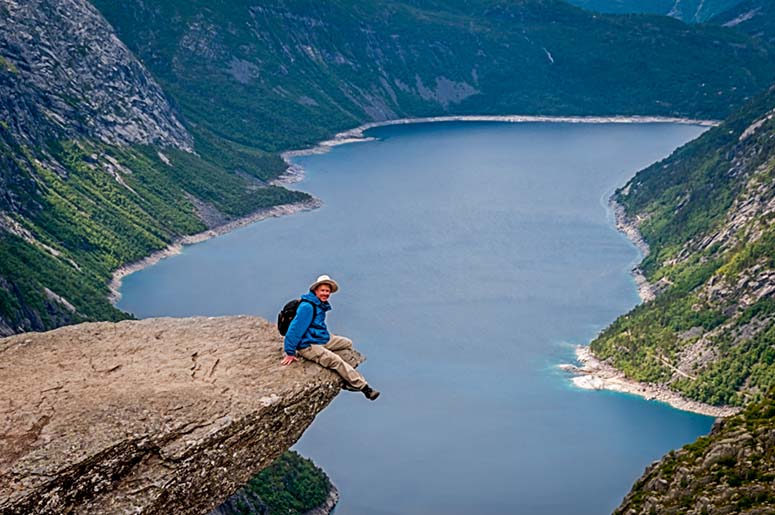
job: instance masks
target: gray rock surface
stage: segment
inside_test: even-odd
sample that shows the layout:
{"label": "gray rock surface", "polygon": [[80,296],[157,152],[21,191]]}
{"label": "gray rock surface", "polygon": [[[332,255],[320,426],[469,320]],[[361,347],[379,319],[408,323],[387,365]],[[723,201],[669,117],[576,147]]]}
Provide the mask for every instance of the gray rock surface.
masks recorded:
{"label": "gray rock surface", "polygon": [[775,396],[773,392],[734,417],[717,421],[709,435],[703,437],[679,450],[670,452],[660,460],[650,465],[616,511],[614,515],[638,515],[654,513],[662,515],[768,515],[775,512]]}
{"label": "gray rock surface", "polygon": [[[202,514],[212,510],[297,441],[314,418],[341,390],[339,376],[308,361],[281,368],[281,338],[272,324],[253,316],[213,318],[169,319],[81,324],[43,333],[27,333],[0,340],[0,486],[0,514],[129,514]],[[352,365],[362,362],[362,356],[353,351],[341,353]]]}
{"label": "gray rock surface", "polygon": [[53,134],[70,137],[92,137],[111,144],[155,144],[192,150],[192,138],[177,119],[160,88],[151,76],[114,33],[113,29],[87,0],[0,0],[0,118],[20,140],[40,144]]}

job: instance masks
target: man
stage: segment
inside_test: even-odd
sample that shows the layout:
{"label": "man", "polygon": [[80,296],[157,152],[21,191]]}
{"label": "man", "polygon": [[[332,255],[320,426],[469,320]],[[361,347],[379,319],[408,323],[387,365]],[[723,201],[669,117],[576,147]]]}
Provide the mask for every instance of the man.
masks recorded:
{"label": "man", "polygon": [[370,400],[376,400],[380,393],[370,387],[364,377],[333,351],[352,348],[352,341],[344,337],[330,334],[325,323],[326,312],[332,309],[328,301],[330,295],[339,289],[338,284],[327,275],[321,275],[310,287],[308,292],[301,296],[302,301],[297,308],[296,315],[292,321],[285,336],[284,345],[285,356],[281,362],[284,367],[298,360],[297,355],[335,371],[343,378],[349,388],[363,393]]}

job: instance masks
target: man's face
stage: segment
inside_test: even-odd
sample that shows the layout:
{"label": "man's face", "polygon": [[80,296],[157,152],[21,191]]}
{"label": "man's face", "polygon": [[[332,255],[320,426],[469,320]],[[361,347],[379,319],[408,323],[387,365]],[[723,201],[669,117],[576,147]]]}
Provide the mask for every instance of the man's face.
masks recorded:
{"label": "man's face", "polygon": [[331,292],[331,287],[326,284],[321,284],[314,290],[314,294],[323,302],[326,302],[330,296]]}

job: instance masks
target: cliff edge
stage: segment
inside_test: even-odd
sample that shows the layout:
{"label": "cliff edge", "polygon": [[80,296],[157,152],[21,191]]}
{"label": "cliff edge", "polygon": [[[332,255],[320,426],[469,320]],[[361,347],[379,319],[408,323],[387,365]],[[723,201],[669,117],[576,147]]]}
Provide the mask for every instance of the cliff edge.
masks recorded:
{"label": "cliff edge", "polygon": [[[309,362],[280,367],[281,340],[273,325],[258,317],[238,317],[175,319],[166,318],[70,326],[44,333],[27,333],[0,340],[0,468],[0,514],[85,514],[155,513],[201,514],[213,509],[296,442],[313,419],[340,391],[340,380],[335,374]],[[354,366],[364,358],[352,350],[342,354]]]}

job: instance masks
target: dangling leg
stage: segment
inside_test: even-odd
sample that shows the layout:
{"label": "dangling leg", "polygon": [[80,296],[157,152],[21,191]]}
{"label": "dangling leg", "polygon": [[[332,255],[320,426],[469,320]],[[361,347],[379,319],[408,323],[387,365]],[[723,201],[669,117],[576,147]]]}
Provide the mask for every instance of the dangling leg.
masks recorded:
{"label": "dangling leg", "polygon": [[363,376],[358,372],[341,357],[327,348],[323,345],[313,345],[305,349],[301,349],[297,352],[304,358],[315,362],[326,368],[336,371],[345,381],[349,385],[358,390],[362,390],[367,383]]}

